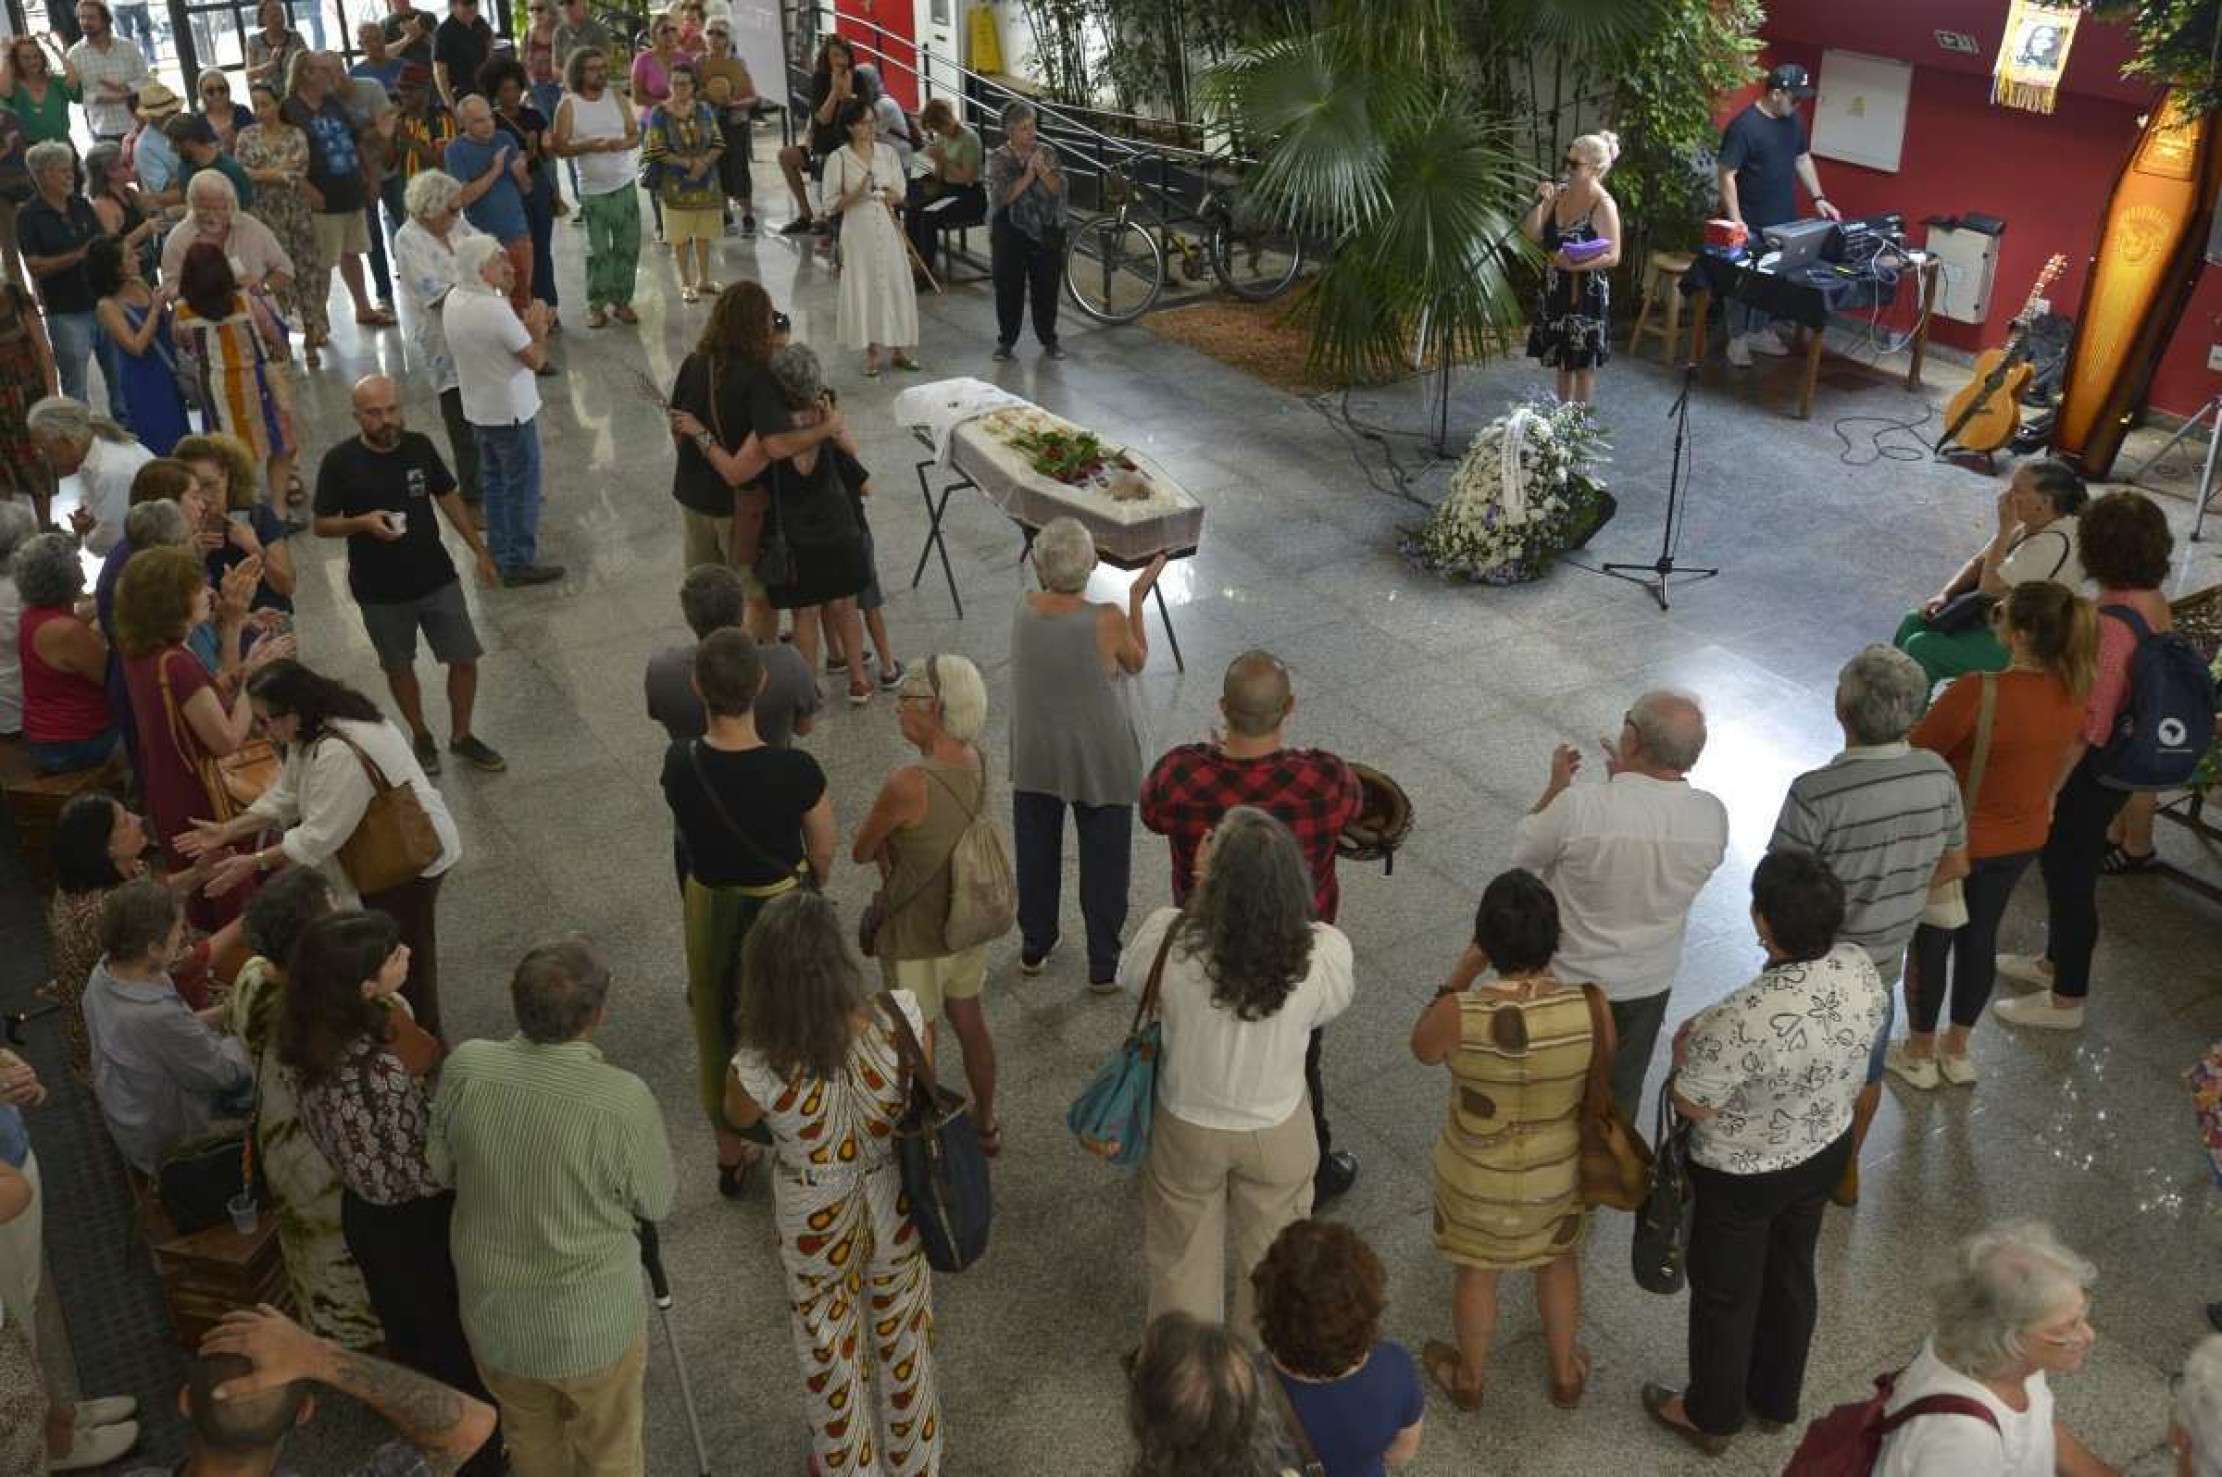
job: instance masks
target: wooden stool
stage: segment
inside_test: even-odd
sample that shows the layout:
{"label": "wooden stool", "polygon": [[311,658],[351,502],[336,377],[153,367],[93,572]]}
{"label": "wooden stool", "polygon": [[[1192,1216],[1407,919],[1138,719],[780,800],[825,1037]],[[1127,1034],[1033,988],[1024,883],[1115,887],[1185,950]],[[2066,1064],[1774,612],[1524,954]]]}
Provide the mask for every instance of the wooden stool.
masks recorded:
{"label": "wooden stool", "polygon": [[108,762],[95,768],[42,775],[33,770],[26,745],[19,739],[0,740],[0,789],[26,865],[43,896],[55,885],[50,846],[58,817],[69,801],[82,792],[100,789],[121,793],[124,776],[121,747]]}
{"label": "wooden stool", "polygon": [[[1663,362],[1674,363],[1680,333],[1682,304],[1681,279],[1693,265],[1693,258],[1687,253],[1656,251],[1650,255],[1646,275],[1643,301],[1631,335],[1628,351],[1632,356],[1638,352],[1646,334],[1654,335],[1661,344]],[[1653,322],[1654,308],[1662,294],[1665,299],[1659,321]]]}
{"label": "wooden stool", "polygon": [[262,1194],[256,1231],[243,1237],[228,1221],[184,1236],[172,1227],[151,1179],[126,1166],[127,1178],[177,1340],[186,1351],[196,1350],[203,1335],[229,1310],[269,1303],[290,1314],[295,1312],[274,1213],[268,1194]]}

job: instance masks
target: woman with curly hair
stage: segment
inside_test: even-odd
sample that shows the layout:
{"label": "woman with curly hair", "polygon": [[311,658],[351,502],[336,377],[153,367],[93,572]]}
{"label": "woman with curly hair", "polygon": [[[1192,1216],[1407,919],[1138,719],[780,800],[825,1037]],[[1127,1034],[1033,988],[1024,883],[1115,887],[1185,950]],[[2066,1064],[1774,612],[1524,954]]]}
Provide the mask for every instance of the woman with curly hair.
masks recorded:
{"label": "woman with curly hair", "polygon": [[[176,844],[197,819],[228,819],[241,808],[226,790],[216,761],[237,751],[248,739],[254,716],[243,686],[229,696],[184,643],[192,628],[210,618],[211,596],[203,564],[193,548],[161,547],[135,552],[117,587],[114,623],[138,739],[138,766],[152,828],[170,868],[183,869],[192,863]],[[251,560],[226,581],[225,602],[218,623],[227,650],[236,652],[247,592],[259,567]],[[259,640],[243,662],[246,672],[293,651],[290,635]],[[235,893],[218,906],[203,897],[197,924],[211,928],[229,920],[246,897]]]}
{"label": "woman with curly hair", "polygon": [[261,579],[250,602],[250,610],[270,609],[291,614],[296,578],[286,523],[259,494],[262,474],[252,450],[242,440],[225,432],[187,437],[177,442],[170,455],[191,469],[194,488],[206,507],[218,510],[225,520],[223,543],[204,554],[204,563],[213,584],[251,557],[262,558]]}
{"label": "woman with curly hair", "polygon": [[1222,1327],[1175,1310],[1153,1319],[1131,1368],[1127,1416],[1138,1450],[1129,1477],[1284,1477],[1289,1469],[1282,1453],[1282,1429],[1266,1403],[1258,1369],[1241,1343]]}
{"label": "woman with curly hair", "polygon": [[1435,1244],[1457,1270],[1453,1309],[1456,1347],[1431,1340],[1422,1351],[1427,1372],[1460,1410],[1478,1409],[1496,1317],[1498,1280],[1506,1271],[1533,1270],[1551,1370],[1550,1399],[1563,1409],[1579,1404],[1586,1382],[1590,1356],[1575,1343],[1579,1320],[1579,1253],[1588,1218],[1579,1194],[1579,1112],[1593,1054],[1613,1059],[1610,1013],[1592,1007],[1581,987],[1560,982],[1549,969],[1560,942],[1559,908],[1549,888],[1532,872],[1515,869],[1499,874],[1482,894],[1471,940],[1453,973],[1413,1031],[1411,1051],[1422,1064],[1448,1063],[1452,1079],[1451,1110],[1434,1148]]}
{"label": "woman with curly hair", "polygon": [[918,1000],[905,988],[868,998],[835,906],[815,891],[792,890],[766,904],[742,951],[736,1042],[724,1087],[724,1117],[737,1128],[768,1127],[777,1154],[772,1193],[812,1434],[813,1473],[931,1474],[942,1470],[943,1432],[933,1347],[932,1282],[920,1239],[910,1230],[891,1133],[906,1104],[899,1032],[916,1038],[931,1070],[931,1044]]}
{"label": "woman with curly hair", "polygon": [[1386,1306],[1386,1272],[1376,1253],[1355,1231],[1340,1223],[1306,1219],[1286,1226],[1251,1275],[1257,1299],[1260,1340],[1292,1414],[1327,1477],[1384,1477],[1386,1469],[1405,1465],[1418,1454],[1425,1399],[1410,1352],[1401,1343],[1381,1338],[1381,1318]]}
{"label": "woman with curly hair", "polygon": [[1304,1058],[1311,1032],[1347,1009],[1354,992],[1351,945],[1335,927],[1312,920],[1310,874],[1286,825],[1260,809],[1231,808],[1197,852],[1198,886],[1186,909],[1162,908],[1145,921],[1118,961],[1117,984],[1140,996],[1155,975],[1163,1038],[1154,1122],[1142,1181],[1149,1318],[1175,1310],[1216,1321],[1223,1315],[1226,1238],[1232,1239],[1238,1270],[1230,1328],[1243,1339],[1255,1336],[1249,1273],[1284,1226],[1309,1214],[1318,1150],[1305,1089]]}

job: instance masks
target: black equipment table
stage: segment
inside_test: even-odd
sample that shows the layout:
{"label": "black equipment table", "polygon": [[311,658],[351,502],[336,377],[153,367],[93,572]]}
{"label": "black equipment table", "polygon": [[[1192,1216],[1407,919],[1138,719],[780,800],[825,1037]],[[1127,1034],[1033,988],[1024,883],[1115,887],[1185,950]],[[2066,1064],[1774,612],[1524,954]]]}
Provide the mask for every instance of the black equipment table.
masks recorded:
{"label": "black equipment table", "polygon": [[[1832,314],[1884,307],[1895,301],[1899,276],[1880,273],[1871,265],[1838,271],[1838,264],[1816,263],[1781,275],[1709,252],[1698,252],[1682,281],[1682,291],[1693,299],[1690,363],[1704,362],[1709,310],[1715,296],[1797,324],[1806,349],[1797,415],[1800,419],[1811,418],[1827,324]],[[1905,382],[1907,390],[1920,389],[1929,327],[1939,282],[1938,261],[1930,255],[1914,267],[1923,285],[1920,316],[1911,341],[1911,356]]]}

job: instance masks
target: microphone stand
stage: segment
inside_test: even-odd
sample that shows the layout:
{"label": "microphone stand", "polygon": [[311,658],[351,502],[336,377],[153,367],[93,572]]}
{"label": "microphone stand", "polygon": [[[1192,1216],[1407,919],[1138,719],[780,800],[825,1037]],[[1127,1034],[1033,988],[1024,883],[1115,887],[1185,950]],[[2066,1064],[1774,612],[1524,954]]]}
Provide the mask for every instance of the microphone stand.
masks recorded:
{"label": "microphone stand", "polygon": [[1688,430],[1690,397],[1699,366],[1693,361],[1684,363],[1681,389],[1668,414],[1676,422],[1665,521],[1658,558],[1650,564],[1610,562],[1598,566],[1597,572],[1643,586],[1649,591],[1663,613],[1669,609],[1668,594],[1674,579],[1692,583],[1717,576],[1720,570],[1715,567],[1678,565],[1674,552],[1677,542],[1681,481]]}

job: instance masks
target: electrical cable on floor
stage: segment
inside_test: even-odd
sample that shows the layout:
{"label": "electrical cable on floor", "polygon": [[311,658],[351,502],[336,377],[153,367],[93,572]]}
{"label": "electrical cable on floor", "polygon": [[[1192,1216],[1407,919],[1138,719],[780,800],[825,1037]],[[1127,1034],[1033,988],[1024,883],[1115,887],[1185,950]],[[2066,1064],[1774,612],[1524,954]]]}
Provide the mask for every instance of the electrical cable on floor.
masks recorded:
{"label": "electrical cable on floor", "polygon": [[[1426,431],[1408,431],[1373,425],[1359,420],[1350,410],[1351,387],[1345,386],[1342,390],[1308,397],[1305,402],[1331,426],[1347,445],[1355,465],[1374,491],[1394,496],[1430,511],[1435,506],[1412,489],[1415,481],[1437,467],[1455,460],[1429,451],[1417,465],[1409,468],[1401,461],[1390,437],[1426,438]],[[1368,455],[1368,443],[1379,449],[1381,466],[1377,468]]]}
{"label": "electrical cable on floor", "polygon": [[[1846,467],[1863,468],[1881,461],[1922,462],[1930,460],[1936,453],[1935,443],[1922,439],[1918,430],[1936,416],[1936,407],[1926,407],[1919,417],[1905,418],[1871,414],[1838,417],[1832,424],[1832,431],[1843,445],[1838,458]],[[1846,427],[1874,424],[1879,428],[1866,434],[1870,448],[1868,454],[1860,456],[1858,444]],[[1915,442],[1915,446],[1891,445],[1886,438],[1904,434]]]}

